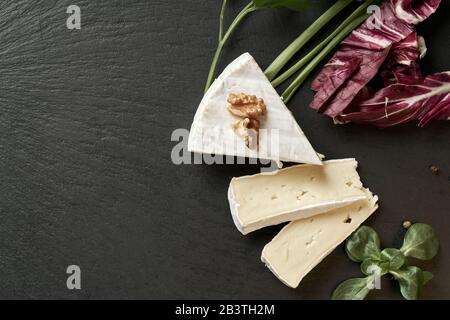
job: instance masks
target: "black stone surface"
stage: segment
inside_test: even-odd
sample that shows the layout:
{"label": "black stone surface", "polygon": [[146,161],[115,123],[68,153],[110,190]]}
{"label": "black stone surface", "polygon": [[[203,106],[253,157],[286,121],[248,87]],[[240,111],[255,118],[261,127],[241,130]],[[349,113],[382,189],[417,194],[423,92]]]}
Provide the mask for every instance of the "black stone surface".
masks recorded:
{"label": "black stone surface", "polygon": [[[230,177],[259,172],[257,166],[175,165],[171,162],[172,132],[178,128],[189,128],[201,97],[208,68],[216,42],[220,1],[182,0],[49,1],[4,0],[0,11],[0,298],[118,298],[328,299],[336,285],[346,278],[360,275],[359,266],[349,261],[341,245],[310,273],[296,290],[283,286],[260,261],[261,248],[279,231],[280,227],[269,228],[244,237],[235,229],[230,216],[226,194]],[[441,252],[433,261],[419,264],[436,274],[422,295],[427,299],[450,299],[450,142],[449,123],[438,123],[424,129],[409,126],[385,130],[350,125],[336,126],[326,117],[318,115],[307,106],[312,97],[308,82],[290,104],[290,108],[316,149],[331,158],[357,157],[363,181],[381,198],[381,208],[367,223],[380,232],[383,246],[400,246],[403,235],[402,222],[406,220],[425,222],[434,226],[441,240]],[[244,51],[251,52],[263,68],[333,1],[321,1],[315,7],[302,13],[279,10],[259,12],[250,17],[234,35],[219,63],[219,70]],[[444,0],[438,12],[418,28],[426,38],[429,51],[422,65],[427,73],[450,69],[449,18],[450,3]],[[75,3],[82,9],[82,30],[70,32],[66,27],[66,7]],[[71,291],[66,288],[66,267],[72,264],[80,265],[82,272],[82,291]],[[382,290],[371,294],[371,299],[401,299],[395,283],[385,280]],[[230,18],[246,1],[233,1],[228,12]],[[434,176],[429,169],[430,164],[440,167],[440,175]]]}

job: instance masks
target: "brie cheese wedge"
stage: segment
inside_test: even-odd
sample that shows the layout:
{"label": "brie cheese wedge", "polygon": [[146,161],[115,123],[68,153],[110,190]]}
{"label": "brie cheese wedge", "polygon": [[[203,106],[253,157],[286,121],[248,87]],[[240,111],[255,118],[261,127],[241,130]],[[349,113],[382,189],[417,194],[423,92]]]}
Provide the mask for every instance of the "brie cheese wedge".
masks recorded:
{"label": "brie cheese wedge", "polygon": [[285,226],[273,240],[263,248],[261,259],[272,272],[285,284],[290,287],[295,288],[299,285],[300,281],[319,263],[352,233],[378,208],[377,203],[377,197],[372,195],[369,190],[366,190],[368,198],[355,203],[349,206],[334,210],[325,214],[292,222]]}
{"label": "brie cheese wedge", "polygon": [[236,226],[241,233],[247,234],[260,228],[309,217],[351,204],[367,197],[356,169],[358,164],[355,159],[342,159],[323,162],[323,166],[309,165],[298,165],[280,170],[274,173],[264,173],[248,176],[233,178],[229,186],[228,195],[231,213]]}
{"label": "brie cheese wedge", "polygon": [[[319,166],[322,162],[319,156],[313,148],[300,127],[256,62],[250,54],[245,53],[232,62],[215,81],[205,95],[200,104],[194,118],[191,128],[188,143],[188,152],[264,159],[268,160],[315,164]],[[239,119],[227,110],[227,98],[230,93],[242,93],[256,96],[263,99],[267,108],[267,114],[261,119],[258,144],[258,148],[248,148],[243,139],[239,137],[233,129],[233,124]]]}

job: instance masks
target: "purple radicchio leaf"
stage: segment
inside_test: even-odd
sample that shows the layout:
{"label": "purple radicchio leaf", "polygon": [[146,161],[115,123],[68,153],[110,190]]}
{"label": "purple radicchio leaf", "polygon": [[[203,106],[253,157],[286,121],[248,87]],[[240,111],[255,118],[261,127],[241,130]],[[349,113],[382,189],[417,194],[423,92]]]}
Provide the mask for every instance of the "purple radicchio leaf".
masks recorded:
{"label": "purple radicchio leaf", "polygon": [[416,61],[424,56],[426,52],[425,40],[414,32],[403,40],[393,45],[385,62],[381,68],[381,76],[384,81],[384,85],[386,86],[397,83],[415,83],[420,82],[423,77],[419,65]]}
{"label": "purple radicchio leaf", "polygon": [[[377,73],[388,55],[391,48],[414,32],[415,25],[422,21],[435,12],[442,0],[387,0],[381,5],[380,16],[374,15],[369,18],[341,43],[340,48],[326,65],[313,82],[312,89],[317,91],[310,107],[331,117],[336,117],[344,111],[358,94]],[[408,57],[408,53],[404,53],[393,60],[398,59]]]}
{"label": "purple radicchio leaf", "polygon": [[388,56],[383,66],[384,70],[396,65],[403,65],[410,66],[411,64],[419,59],[423,58],[426,52],[425,40],[414,32],[407,37],[403,40],[399,42],[393,44],[390,51]]}
{"label": "purple radicchio leaf", "polygon": [[415,33],[413,33],[403,40],[393,45],[385,62],[381,68],[381,76],[386,87],[377,92],[367,86],[361,90],[348,108],[340,115],[335,118],[335,122],[353,122],[363,124],[369,124],[380,127],[387,127],[405,123],[416,120],[420,121],[418,125],[422,127],[434,120],[447,120],[450,116],[450,83],[448,73],[442,73],[424,77],[416,60],[422,57],[425,51],[424,40]]}
{"label": "purple radicchio leaf", "polygon": [[377,73],[389,53],[389,48],[379,51],[373,51],[366,49],[361,49],[355,50],[351,47],[347,47],[341,48],[327,64],[319,75],[312,83],[312,88],[318,90],[310,106],[314,109],[333,117],[339,114],[348,106],[358,93]]}
{"label": "purple radicchio leaf", "polygon": [[[435,120],[446,120],[450,119],[450,72],[441,72],[406,83],[398,83],[392,84],[378,91],[369,99],[362,101],[355,101],[347,112],[335,118],[335,121],[342,123],[348,122],[352,122],[360,124],[368,124],[380,127],[389,127],[414,121],[419,121],[419,126],[422,127]],[[415,68],[413,66],[405,68]]]}
{"label": "purple radicchio leaf", "polygon": [[[381,71],[381,76],[384,81],[384,85],[386,86],[399,83],[404,84],[415,84],[420,82],[423,78],[423,76],[420,67],[416,62],[411,62],[410,66],[398,65],[389,69]],[[358,103],[359,101],[364,100],[369,98],[369,95],[364,98],[360,98],[362,92],[360,92],[353,102],[349,109],[353,105]]]}

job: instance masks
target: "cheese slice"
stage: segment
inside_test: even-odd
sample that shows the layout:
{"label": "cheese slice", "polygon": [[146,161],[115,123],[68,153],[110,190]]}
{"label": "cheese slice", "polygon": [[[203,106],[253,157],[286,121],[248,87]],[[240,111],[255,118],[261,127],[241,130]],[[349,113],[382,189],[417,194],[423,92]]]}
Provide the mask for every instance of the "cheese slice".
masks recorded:
{"label": "cheese slice", "polygon": [[236,226],[243,234],[247,234],[258,229],[268,226],[309,217],[351,204],[359,200],[366,199],[366,194],[356,169],[358,164],[355,159],[342,159],[323,162],[323,166],[309,165],[298,165],[280,170],[274,173],[264,173],[232,179],[228,191],[228,197],[232,216]]}
{"label": "cheese slice", "polygon": [[290,287],[295,288],[299,285],[300,281],[319,263],[353,232],[378,208],[377,203],[377,197],[372,195],[368,189],[367,191],[368,199],[357,202],[349,206],[334,210],[328,213],[311,218],[304,219],[292,222],[285,226],[273,240],[263,248],[261,259],[272,272],[285,284]]}
{"label": "cheese slice", "polygon": [[[205,95],[198,108],[191,127],[188,143],[189,152],[256,158],[268,160],[315,164],[320,165],[321,159],[313,148],[300,127],[256,62],[250,54],[245,53],[232,62],[215,81]],[[243,93],[256,96],[263,99],[267,108],[267,114],[259,120],[261,126],[257,148],[248,148],[242,138],[238,136],[232,127],[238,118],[231,114],[227,109],[227,98],[230,93]]]}

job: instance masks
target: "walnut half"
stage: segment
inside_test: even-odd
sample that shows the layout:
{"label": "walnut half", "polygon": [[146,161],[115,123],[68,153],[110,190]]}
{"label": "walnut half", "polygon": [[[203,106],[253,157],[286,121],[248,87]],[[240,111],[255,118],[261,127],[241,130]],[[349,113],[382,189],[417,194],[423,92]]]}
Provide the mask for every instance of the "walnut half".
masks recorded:
{"label": "walnut half", "polygon": [[230,93],[227,100],[228,104],[227,107],[230,112],[235,115],[242,118],[248,118],[258,120],[258,118],[266,113],[266,106],[263,99],[258,98],[254,95],[247,95],[243,93],[238,94]]}
{"label": "walnut half", "polygon": [[259,118],[266,114],[267,109],[263,99],[258,98],[254,95],[249,95],[242,93],[238,94],[234,93],[230,93],[227,99],[228,104],[227,108],[231,114],[242,118],[233,124],[233,128],[237,134],[243,138],[247,147],[250,148],[257,148],[259,135],[260,123]]}
{"label": "walnut half", "polygon": [[249,149],[257,148],[258,144],[259,132],[260,124],[258,120],[248,118],[244,118],[237,121],[233,124],[233,128],[236,134],[244,139],[245,144]]}

